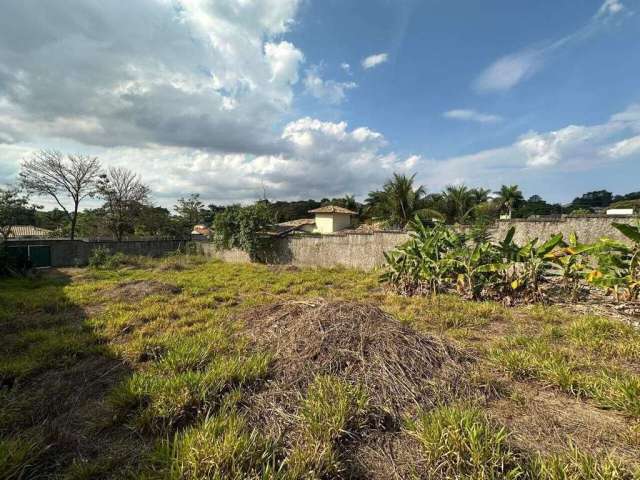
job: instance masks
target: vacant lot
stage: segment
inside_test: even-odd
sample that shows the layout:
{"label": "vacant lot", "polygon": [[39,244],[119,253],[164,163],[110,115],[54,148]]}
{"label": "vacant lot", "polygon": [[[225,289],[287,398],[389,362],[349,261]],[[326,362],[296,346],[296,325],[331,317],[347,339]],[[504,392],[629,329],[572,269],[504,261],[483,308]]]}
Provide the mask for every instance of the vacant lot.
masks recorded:
{"label": "vacant lot", "polygon": [[73,269],[47,272],[35,279],[0,279],[0,478],[170,478],[174,479],[419,478],[473,478],[590,479],[638,478],[640,463],[640,332],[618,320],[576,314],[554,307],[505,308],[497,304],[469,302],[451,296],[403,297],[382,290],[375,275],[344,269],[301,269],[209,262],[196,258],[175,258],[156,261],[138,260],[114,270]]}

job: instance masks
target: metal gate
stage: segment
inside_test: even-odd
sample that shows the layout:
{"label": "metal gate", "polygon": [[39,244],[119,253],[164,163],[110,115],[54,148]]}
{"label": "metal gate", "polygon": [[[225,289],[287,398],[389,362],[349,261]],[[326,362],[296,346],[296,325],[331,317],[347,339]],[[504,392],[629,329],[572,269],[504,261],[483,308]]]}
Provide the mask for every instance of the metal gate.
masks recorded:
{"label": "metal gate", "polygon": [[35,267],[51,267],[51,257],[50,246],[46,245],[22,245],[20,246],[7,246],[7,253],[11,263],[18,268]]}

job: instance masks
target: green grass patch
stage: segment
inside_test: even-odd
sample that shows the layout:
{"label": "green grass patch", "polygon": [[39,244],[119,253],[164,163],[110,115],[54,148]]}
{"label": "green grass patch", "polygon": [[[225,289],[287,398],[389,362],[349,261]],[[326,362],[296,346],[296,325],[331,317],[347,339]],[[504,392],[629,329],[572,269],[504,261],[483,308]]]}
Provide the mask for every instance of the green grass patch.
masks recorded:
{"label": "green grass patch", "polygon": [[[270,360],[268,355],[257,354],[245,358],[240,356],[215,358],[206,366],[198,364],[196,370],[185,370],[186,362],[177,361],[178,357],[174,356],[175,362],[167,363],[161,360],[146,370],[134,374],[110,393],[109,401],[120,417],[129,417],[133,415],[133,423],[140,431],[162,433],[190,423],[199,415],[210,414],[219,405],[223,395],[232,390],[254,382],[266,376]],[[194,357],[190,356],[188,360],[193,361]],[[203,360],[200,355],[197,360]]]}

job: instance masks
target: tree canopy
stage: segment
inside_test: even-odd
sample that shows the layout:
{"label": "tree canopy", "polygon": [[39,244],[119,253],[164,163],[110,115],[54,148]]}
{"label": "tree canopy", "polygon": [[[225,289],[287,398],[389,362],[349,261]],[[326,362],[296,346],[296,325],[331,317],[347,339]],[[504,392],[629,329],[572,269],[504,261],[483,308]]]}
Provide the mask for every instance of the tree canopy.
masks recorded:
{"label": "tree canopy", "polygon": [[[65,213],[71,222],[70,238],[74,240],[79,205],[82,200],[95,194],[101,167],[100,163],[96,157],[84,155],[63,155],[60,151],[50,150],[41,150],[22,163],[20,174],[21,185],[28,191],[40,195],[50,196]],[[67,203],[70,199],[71,205]]]}

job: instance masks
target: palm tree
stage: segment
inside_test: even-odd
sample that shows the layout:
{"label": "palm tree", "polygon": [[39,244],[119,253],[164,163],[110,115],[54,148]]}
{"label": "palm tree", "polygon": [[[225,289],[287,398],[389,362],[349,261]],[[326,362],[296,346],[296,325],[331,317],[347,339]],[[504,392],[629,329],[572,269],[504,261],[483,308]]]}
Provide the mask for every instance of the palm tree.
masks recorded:
{"label": "palm tree", "polygon": [[410,176],[394,173],[392,178],[385,183],[382,190],[370,192],[366,201],[370,215],[374,218],[382,219],[387,225],[402,228],[417,215],[425,219],[435,216],[440,217],[439,212],[427,209],[426,192],[423,186],[413,187],[415,175]]}
{"label": "palm tree", "polygon": [[343,207],[357,212],[358,210],[358,204],[355,199],[355,195],[345,195],[341,203]]}
{"label": "palm tree", "polygon": [[503,185],[499,191],[495,192],[498,196],[497,200],[500,205],[501,210],[506,207],[509,217],[511,217],[514,208],[516,208],[524,199],[523,195],[518,186],[518,185]]}
{"label": "palm tree", "polygon": [[489,195],[491,194],[491,190],[490,189],[478,188],[472,188],[470,191],[473,197],[476,204],[486,203],[489,199]]}
{"label": "palm tree", "polygon": [[449,223],[465,223],[470,219],[474,210],[480,202],[479,201],[485,192],[467,188],[465,185],[448,185],[439,197],[440,210],[444,212]]}

